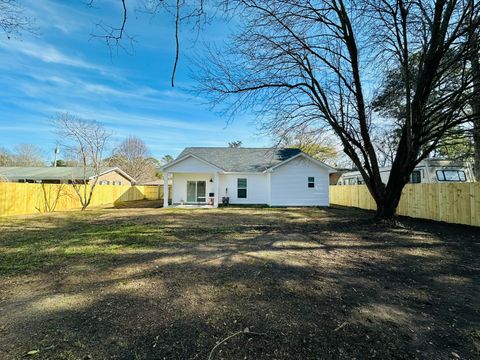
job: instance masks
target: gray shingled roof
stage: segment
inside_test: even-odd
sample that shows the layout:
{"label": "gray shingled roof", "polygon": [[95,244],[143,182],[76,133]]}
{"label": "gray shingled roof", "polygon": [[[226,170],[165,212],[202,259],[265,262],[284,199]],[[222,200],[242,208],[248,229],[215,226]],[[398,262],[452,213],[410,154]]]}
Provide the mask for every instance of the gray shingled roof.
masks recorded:
{"label": "gray shingled roof", "polygon": [[[11,181],[23,180],[27,179],[36,181],[39,180],[76,180],[84,178],[83,167],[0,167],[0,175]],[[93,177],[95,173],[92,168],[87,168],[86,175],[87,178]],[[114,167],[102,167],[100,172],[102,173],[117,169]]]}
{"label": "gray shingled roof", "polygon": [[302,150],[295,148],[284,148],[280,149],[272,148],[237,148],[215,147],[186,147],[177,158],[177,160],[189,154],[194,155],[222,169],[227,172],[261,172],[282,162],[300,153]]}

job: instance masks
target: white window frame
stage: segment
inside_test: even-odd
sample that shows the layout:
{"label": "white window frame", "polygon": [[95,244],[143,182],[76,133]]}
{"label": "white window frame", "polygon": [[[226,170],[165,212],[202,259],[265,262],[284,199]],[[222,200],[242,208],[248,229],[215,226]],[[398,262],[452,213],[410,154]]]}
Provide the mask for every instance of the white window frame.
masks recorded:
{"label": "white window frame", "polygon": [[[314,176],[311,176],[307,177],[307,188],[312,189],[316,188],[315,187],[315,178]],[[313,186],[310,186],[311,185]]]}
{"label": "white window frame", "polygon": [[[237,178],[237,198],[240,199],[247,199],[248,195],[248,179],[246,178]],[[245,196],[239,196],[239,190],[245,190]],[[245,181],[245,185],[241,187],[240,186],[239,182],[240,180],[244,180]]]}

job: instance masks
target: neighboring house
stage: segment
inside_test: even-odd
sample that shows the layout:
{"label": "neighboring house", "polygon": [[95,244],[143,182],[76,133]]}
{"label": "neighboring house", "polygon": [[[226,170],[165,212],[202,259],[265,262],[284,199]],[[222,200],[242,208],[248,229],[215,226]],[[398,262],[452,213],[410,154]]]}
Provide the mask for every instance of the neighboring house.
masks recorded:
{"label": "neighboring house", "polygon": [[[190,147],[184,150],[176,159],[162,167],[165,183],[170,176],[172,180],[172,204],[210,204],[216,207],[222,202],[222,198],[228,197],[231,204],[265,204],[273,206],[329,206],[329,173],[334,172],[333,168],[309,156],[298,149],[242,148]],[[168,195],[164,193],[164,207],[168,206]]]}
{"label": "neighboring house", "polygon": [[338,182],[341,176],[345,173],[355,171],[351,169],[341,168],[337,168],[336,171],[330,174],[330,185],[337,185]]}
{"label": "neighboring house", "polygon": [[[0,167],[0,176],[4,181],[26,183],[67,184],[71,183],[82,184],[86,177],[87,183],[91,183],[96,178],[94,168],[87,168],[84,175],[84,167]],[[101,167],[97,182],[98,185],[131,185],[135,183],[135,179],[117,167]]]}
{"label": "neighboring house", "polygon": [[[434,183],[457,182],[471,182],[475,181],[471,165],[467,162],[458,161],[443,159],[430,158],[422,161],[417,165],[410,176],[409,183]],[[342,174],[337,181],[337,185],[351,185],[364,184],[363,177],[359,171],[350,171]],[[387,183],[390,175],[391,167],[381,167],[380,172],[381,178],[383,183]]]}

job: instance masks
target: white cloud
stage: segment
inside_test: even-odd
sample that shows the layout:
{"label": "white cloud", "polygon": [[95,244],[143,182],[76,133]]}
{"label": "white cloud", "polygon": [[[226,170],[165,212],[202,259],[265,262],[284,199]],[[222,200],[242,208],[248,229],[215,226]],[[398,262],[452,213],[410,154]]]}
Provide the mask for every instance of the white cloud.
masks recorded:
{"label": "white cloud", "polygon": [[45,63],[56,64],[89,70],[93,70],[105,75],[109,73],[109,71],[103,67],[74,56],[68,55],[51,45],[43,43],[41,43],[39,39],[37,44],[31,41],[10,40],[6,42],[0,42],[0,47],[7,52],[11,52],[23,54],[41,61]]}
{"label": "white cloud", "polygon": [[39,27],[41,31],[49,27],[62,31],[66,34],[70,34],[75,31],[80,29],[83,27],[81,19],[85,18],[85,12],[80,11],[69,5],[64,3],[60,3],[48,0],[44,0],[40,1],[36,0],[24,0],[25,2],[24,7],[30,17],[35,19],[35,25]]}

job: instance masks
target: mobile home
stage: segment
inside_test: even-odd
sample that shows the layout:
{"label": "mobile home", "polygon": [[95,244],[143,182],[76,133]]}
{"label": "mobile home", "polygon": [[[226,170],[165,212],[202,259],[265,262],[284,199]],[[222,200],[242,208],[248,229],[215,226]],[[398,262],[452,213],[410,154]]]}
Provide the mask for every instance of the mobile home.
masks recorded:
{"label": "mobile home", "polygon": [[[470,164],[466,162],[432,158],[430,159],[425,159],[418,164],[410,176],[410,183],[434,183],[457,182],[473,182],[474,180],[473,170]],[[342,174],[337,181],[337,185],[354,185],[363,184],[364,181],[360,171],[351,171]],[[387,184],[390,174],[391,167],[382,167],[380,170],[380,174],[383,182]]]}

